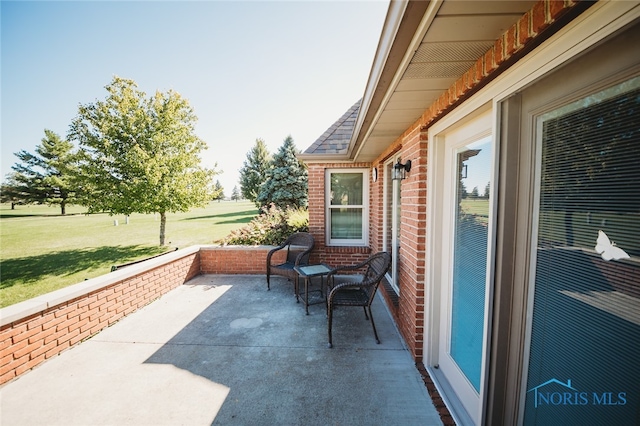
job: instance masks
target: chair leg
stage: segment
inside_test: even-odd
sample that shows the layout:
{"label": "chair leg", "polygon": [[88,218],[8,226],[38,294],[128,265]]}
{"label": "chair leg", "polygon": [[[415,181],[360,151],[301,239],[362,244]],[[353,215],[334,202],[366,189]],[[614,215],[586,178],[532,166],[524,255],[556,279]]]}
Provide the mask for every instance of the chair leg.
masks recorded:
{"label": "chair leg", "polygon": [[368,320],[369,320],[369,318],[367,314],[367,310],[366,306],[363,306],[364,311],[365,315],[365,319]]}
{"label": "chair leg", "polygon": [[380,341],[378,337],[374,321],[373,316],[371,311],[371,307],[369,305],[369,314],[375,337],[377,344],[380,344]]}
{"label": "chair leg", "polygon": [[333,307],[329,301],[328,310],[328,347],[332,349],[332,313]]}
{"label": "chair leg", "polygon": [[266,275],[268,291],[270,290],[270,275],[269,270],[267,270],[267,274]]}

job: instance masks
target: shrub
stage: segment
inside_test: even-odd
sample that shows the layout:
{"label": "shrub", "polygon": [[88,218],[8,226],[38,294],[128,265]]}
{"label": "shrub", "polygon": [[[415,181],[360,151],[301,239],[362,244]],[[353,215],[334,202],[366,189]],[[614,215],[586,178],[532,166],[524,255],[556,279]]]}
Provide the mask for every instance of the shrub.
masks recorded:
{"label": "shrub", "polygon": [[297,232],[308,232],[308,210],[301,208],[290,208],[282,209],[272,204],[267,208],[263,209],[262,213],[243,228],[233,231],[221,241],[223,245],[279,245],[290,235]]}

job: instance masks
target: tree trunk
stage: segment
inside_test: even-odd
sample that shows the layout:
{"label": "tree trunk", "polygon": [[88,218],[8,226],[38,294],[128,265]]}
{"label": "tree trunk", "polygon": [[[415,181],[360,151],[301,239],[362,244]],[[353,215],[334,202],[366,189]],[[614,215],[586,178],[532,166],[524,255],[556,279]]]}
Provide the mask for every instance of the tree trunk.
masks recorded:
{"label": "tree trunk", "polygon": [[61,208],[61,215],[65,215],[66,213],[66,204],[65,202],[61,202],[60,206]]}
{"label": "tree trunk", "polygon": [[164,246],[165,244],[165,237],[166,217],[166,213],[164,212],[160,212],[160,246]]}

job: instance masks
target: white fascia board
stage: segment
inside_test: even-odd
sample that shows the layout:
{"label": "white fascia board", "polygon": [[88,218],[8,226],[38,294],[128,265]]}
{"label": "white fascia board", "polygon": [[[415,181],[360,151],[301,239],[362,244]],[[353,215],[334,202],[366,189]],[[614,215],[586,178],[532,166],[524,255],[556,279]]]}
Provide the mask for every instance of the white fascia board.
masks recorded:
{"label": "white fascia board", "polygon": [[384,66],[388,58],[405,11],[408,4],[408,1],[396,1],[392,0],[389,5],[382,31],[365,90],[354,128],[349,145],[353,145],[362,127],[363,122],[372,100],[376,88],[381,77]]}
{"label": "white fascia board", "polygon": [[[389,10],[372,69],[363,98],[349,146],[354,145],[361,130],[363,122],[378,84],[404,14],[408,2],[401,2],[401,7],[392,1]],[[353,157],[356,162],[357,157],[380,117],[399,83],[415,52],[424,38],[444,0],[431,1],[409,46],[405,53],[400,65],[395,71],[393,79],[387,90],[371,124],[363,138],[363,142]]]}

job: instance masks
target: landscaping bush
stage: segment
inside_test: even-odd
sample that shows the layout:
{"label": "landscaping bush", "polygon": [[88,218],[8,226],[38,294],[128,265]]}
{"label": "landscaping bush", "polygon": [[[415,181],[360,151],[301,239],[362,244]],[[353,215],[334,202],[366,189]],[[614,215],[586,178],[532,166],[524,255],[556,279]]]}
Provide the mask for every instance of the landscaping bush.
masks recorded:
{"label": "landscaping bush", "polygon": [[223,245],[279,245],[290,235],[297,232],[308,232],[308,210],[301,208],[291,208],[281,209],[272,204],[269,208],[265,208],[260,215],[255,218],[243,228],[233,231],[221,241]]}

